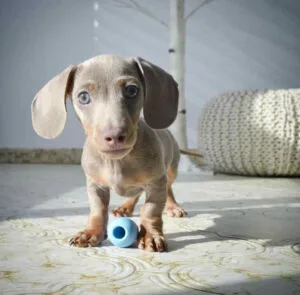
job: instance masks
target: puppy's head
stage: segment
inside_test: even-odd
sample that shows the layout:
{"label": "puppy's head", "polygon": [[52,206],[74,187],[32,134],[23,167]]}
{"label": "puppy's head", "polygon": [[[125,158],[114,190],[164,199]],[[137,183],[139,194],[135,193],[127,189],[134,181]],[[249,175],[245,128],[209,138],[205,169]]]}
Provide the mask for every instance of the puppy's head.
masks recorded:
{"label": "puppy's head", "polygon": [[87,135],[100,153],[111,159],[120,159],[130,152],[136,142],[139,117],[142,109],[146,123],[151,127],[157,129],[166,128],[176,119],[178,103],[178,94],[177,85],[171,76],[160,68],[140,58],[132,58],[126,59],[116,56],[102,55],[88,60],[77,66],[70,66],[47,83],[36,95],[31,105],[33,127],[38,134],[45,138],[54,138],[62,132],[66,121],[66,98],[68,97],[72,100],[75,111]]}

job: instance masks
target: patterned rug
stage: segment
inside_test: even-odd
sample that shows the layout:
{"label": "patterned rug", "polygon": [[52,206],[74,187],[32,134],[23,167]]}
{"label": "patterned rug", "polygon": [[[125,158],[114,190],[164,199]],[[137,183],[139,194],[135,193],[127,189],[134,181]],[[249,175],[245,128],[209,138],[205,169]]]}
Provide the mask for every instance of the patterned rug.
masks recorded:
{"label": "patterned rug", "polygon": [[[161,294],[232,294],[293,295],[300,294],[300,255],[298,255],[300,239],[300,178],[253,178],[218,175],[214,176],[209,173],[180,175],[174,186],[175,196],[188,213],[187,217],[179,219],[164,217],[164,228],[169,248],[168,253],[150,253],[134,248],[121,249],[111,245],[109,241],[105,241],[99,248],[73,248],[68,245],[68,240],[85,226],[89,210],[84,177],[80,166],[64,165],[27,165],[0,165],[0,294]],[[113,195],[111,199],[111,210],[122,202],[122,198]],[[138,223],[138,212],[144,198],[141,199],[133,218]]]}

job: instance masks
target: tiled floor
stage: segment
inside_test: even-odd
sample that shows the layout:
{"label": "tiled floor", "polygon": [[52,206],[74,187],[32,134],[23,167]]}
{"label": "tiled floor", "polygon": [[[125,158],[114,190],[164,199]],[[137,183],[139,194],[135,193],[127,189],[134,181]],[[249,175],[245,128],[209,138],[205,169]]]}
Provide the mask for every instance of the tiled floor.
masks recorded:
{"label": "tiled floor", "polygon": [[[81,249],[69,247],[67,241],[74,234],[83,228],[87,220],[88,208],[84,177],[79,166],[41,165],[0,165],[0,294],[162,294],[214,294],[293,295],[300,294],[300,256],[292,248],[293,244],[300,243],[300,179],[250,178],[217,175],[213,176],[206,172],[201,175],[181,175],[175,185],[175,192],[178,200],[188,212],[188,218],[174,219],[164,216],[164,227],[169,246],[169,253],[151,254],[134,248],[120,249],[113,246],[106,240],[101,247]],[[112,208],[121,203],[121,198],[113,195],[111,203]],[[133,218],[138,223],[138,209]]]}

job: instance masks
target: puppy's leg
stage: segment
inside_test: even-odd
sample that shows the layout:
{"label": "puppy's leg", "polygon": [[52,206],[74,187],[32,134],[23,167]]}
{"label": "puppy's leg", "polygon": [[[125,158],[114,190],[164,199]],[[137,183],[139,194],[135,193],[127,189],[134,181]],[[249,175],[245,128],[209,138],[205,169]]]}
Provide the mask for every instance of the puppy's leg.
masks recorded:
{"label": "puppy's leg", "polygon": [[87,188],[89,200],[90,207],[90,211],[87,228],[76,235],[70,240],[70,245],[78,247],[96,246],[105,239],[107,222],[108,218],[108,210],[110,195],[108,188],[107,190],[99,188],[96,184],[87,180]]}
{"label": "puppy's leg", "polygon": [[139,198],[139,196],[135,196],[137,197],[128,197],[124,203],[120,206],[113,210],[112,214],[117,217],[131,217],[137,202],[138,202]]}
{"label": "puppy's leg", "polygon": [[173,191],[171,185],[168,185],[167,194],[167,199],[165,207],[165,211],[169,217],[183,217],[187,215],[186,211],[177,203],[174,197]]}
{"label": "puppy's leg", "polygon": [[148,185],[146,188],[146,201],[141,210],[140,232],[138,239],[138,246],[140,249],[144,249],[151,252],[161,252],[166,251],[167,247],[163,233],[163,228],[162,214],[165,204],[167,196],[167,180],[165,176],[157,181]]}
{"label": "puppy's leg", "polygon": [[172,188],[172,184],[176,177],[176,172],[175,174],[174,169],[170,168],[168,171],[168,180],[167,195],[167,199],[165,207],[165,211],[169,217],[182,217],[187,215],[186,211],[176,202],[173,192]]}

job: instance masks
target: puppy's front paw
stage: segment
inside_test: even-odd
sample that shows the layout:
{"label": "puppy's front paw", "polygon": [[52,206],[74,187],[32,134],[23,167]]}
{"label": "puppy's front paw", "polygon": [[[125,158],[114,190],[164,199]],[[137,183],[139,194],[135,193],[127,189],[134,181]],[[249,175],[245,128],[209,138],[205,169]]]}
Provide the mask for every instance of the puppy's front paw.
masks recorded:
{"label": "puppy's front paw", "polygon": [[80,232],[72,238],[70,239],[69,243],[71,246],[80,247],[94,247],[100,244],[100,242],[104,239],[104,235],[94,230],[88,229],[83,230],[85,231]]}
{"label": "puppy's front paw", "polygon": [[123,206],[119,206],[121,207],[118,207],[112,211],[112,214],[116,217],[131,217],[133,212],[133,209],[128,207]]}
{"label": "puppy's front paw", "polygon": [[168,217],[174,217],[178,218],[183,217],[187,215],[186,211],[177,204],[171,204],[173,205],[166,206],[165,211]]}
{"label": "puppy's front paw", "polygon": [[167,250],[167,245],[164,237],[163,234],[159,234],[143,233],[140,232],[138,239],[138,248],[141,249],[151,252],[163,252]]}

